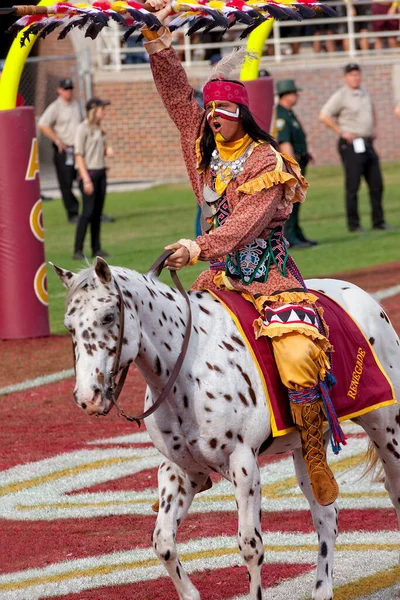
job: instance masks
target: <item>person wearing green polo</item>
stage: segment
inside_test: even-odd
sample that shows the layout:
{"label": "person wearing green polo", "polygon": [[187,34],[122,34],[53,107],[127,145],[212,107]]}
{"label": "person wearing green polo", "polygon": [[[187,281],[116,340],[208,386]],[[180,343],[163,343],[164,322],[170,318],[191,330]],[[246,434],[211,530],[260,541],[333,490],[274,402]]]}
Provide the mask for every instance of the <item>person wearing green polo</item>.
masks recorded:
{"label": "person wearing green polo", "polygon": [[[307,165],[313,157],[308,151],[306,135],[301,125],[292,109],[298,101],[298,92],[302,90],[296,87],[294,80],[290,79],[277,81],[276,90],[279,97],[279,102],[276,108],[276,120],[275,124],[276,132],[276,137],[279,144],[279,150],[296,159],[300,166],[303,177],[305,174]],[[317,242],[306,237],[301,228],[299,222],[299,215],[300,203],[293,204],[293,210],[284,228],[284,234],[289,243],[291,248],[307,248],[317,244]]]}

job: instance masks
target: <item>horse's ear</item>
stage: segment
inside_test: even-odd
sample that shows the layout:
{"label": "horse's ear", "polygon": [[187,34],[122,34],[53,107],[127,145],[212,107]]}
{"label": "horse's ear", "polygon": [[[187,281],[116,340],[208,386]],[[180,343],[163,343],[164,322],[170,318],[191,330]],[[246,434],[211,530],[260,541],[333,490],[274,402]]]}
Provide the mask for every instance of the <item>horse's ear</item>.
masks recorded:
{"label": "horse's ear", "polygon": [[65,270],[55,265],[51,262],[49,262],[49,263],[57,275],[64,286],[68,289],[70,288],[74,277],[75,277],[75,273],[72,272],[68,270]]}
{"label": "horse's ear", "polygon": [[95,267],[95,271],[98,277],[103,284],[107,284],[111,282],[112,277],[110,268],[105,260],[98,256],[96,258]]}

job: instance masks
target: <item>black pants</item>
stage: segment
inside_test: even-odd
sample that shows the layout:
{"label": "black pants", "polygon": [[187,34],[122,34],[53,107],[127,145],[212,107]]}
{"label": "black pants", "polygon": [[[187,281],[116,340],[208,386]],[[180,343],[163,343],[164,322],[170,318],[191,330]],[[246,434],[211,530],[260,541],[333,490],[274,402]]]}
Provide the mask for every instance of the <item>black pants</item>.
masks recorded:
{"label": "black pants", "polygon": [[384,224],[384,216],[382,206],[383,183],[378,156],[373,147],[372,141],[365,140],[366,151],[363,153],[355,153],[353,145],[340,137],[338,145],[339,153],[343,163],[345,174],[346,205],[347,221],[348,229],[351,231],[357,228],[360,224],[358,208],[358,192],[362,176],[364,176],[369,189],[372,217],[372,225],[375,227]]}
{"label": "black pants", "polygon": [[81,251],[82,253],[87,229],[90,222],[91,228],[91,242],[92,252],[94,256],[101,249],[100,236],[101,216],[105,199],[107,182],[105,169],[99,170],[90,170],[89,172],[94,188],[93,194],[89,196],[84,192],[82,180],[78,183],[82,194],[82,212],[77,225],[75,241],[75,252]]}
{"label": "black pants", "polygon": [[[298,202],[293,205],[292,212],[289,217],[284,226],[284,236],[288,241],[291,246],[299,242],[305,242],[306,238],[304,233],[299,223],[299,219],[300,203]],[[308,159],[300,159],[298,160],[302,175],[305,176]]]}
{"label": "black pants", "polygon": [[76,170],[74,165],[66,165],[66,151],[59,152],[57,146],[53,145],[53,161],[55,165],[57,177],[61,192],[64,205],[67,212],[68,219],[78,216],[79,210],[79,206],[78,201],[72,191],[73,183],[76,177]]}

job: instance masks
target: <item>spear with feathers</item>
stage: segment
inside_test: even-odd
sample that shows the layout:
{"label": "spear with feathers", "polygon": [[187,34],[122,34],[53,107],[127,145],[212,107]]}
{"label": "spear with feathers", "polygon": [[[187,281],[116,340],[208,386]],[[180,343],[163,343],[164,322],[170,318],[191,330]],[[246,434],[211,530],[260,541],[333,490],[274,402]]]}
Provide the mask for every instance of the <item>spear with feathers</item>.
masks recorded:
{"label": "spear with feathers", "polygon": [[[23,30],[20,41],[21,47],[34,35],[44,38],[56,29],[61,27],[58,39],[64,39],[73,28],[85,29],[85,36],[94,40],[111,19],[125,29],[123,37],[125,41],[130,35],[144,26],[156,30],[163,27],[148,5],[139,3],[135,0],[117,0],[112,2],[105,0],[97,0],[92,3],[80,3],[75,5],[69,2],[59,2],[52,6],[14,6],[7,8],[0,8],[0,14],[10,14],[20,17],[7,31],[13,35]],[[246,25],[239,38],[244,39],[250,32],[267,19],[272,18],[279,20],[293,19],[298,21],[320,15],[332,16],[336,14],[332,8],[320,2],[311,0],[292,1],[288,0],[229,0],[225,2],[218,0],[171,0],[171,20],[168,26],[172,31],[188,25],[187,36],[199,31],[207,32],[218,27],[222,35],[236,23]]]}

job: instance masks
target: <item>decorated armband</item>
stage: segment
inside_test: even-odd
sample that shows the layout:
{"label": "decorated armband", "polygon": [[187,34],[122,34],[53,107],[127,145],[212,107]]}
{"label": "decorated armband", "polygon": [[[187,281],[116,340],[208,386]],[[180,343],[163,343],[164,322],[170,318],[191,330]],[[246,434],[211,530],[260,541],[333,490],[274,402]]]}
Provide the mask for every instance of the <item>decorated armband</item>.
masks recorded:
{"label": "decorated armband", "polygon": [[149,55],[157,53],[167,48],[171,47],[172,43],[172,36],[168,28],[165,26],[158,30],[152,30],[146,27],[141,28],[141,32],[147,41],[144,42],[144,46]]}

